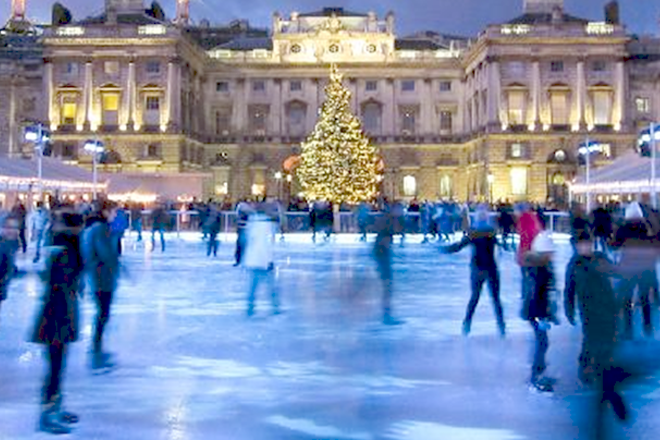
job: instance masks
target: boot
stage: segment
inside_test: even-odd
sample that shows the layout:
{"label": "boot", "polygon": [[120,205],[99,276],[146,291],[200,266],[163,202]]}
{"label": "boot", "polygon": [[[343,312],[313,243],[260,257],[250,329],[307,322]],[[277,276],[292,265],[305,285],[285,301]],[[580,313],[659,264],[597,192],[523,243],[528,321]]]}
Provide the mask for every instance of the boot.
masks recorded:
{"label": "boot", "polygon": [[91,367],[95,375],[96,374],[102,374],[107,373],[113,370],[116,366],[115,362],[112,359],[112,355],[105,353],[101,351],[92,352],[91,363]]}
{"label": "boot", "polygon": [[62,403],[62,395],[57,395],[54,401],[55,409],[59,416],[59,420],[63,423],[68,424],[77,424],[79,421],[79,417],[74,413],[69,412],[64,409]]}
{"label": "boot", "polygon": [[60,421],[59,415],[56,411],[56,404],[52,402],[47,404],[42,404],[42,410],[38,427],[38,431],[54,434],[70,434],[72,431],[70,427]]}

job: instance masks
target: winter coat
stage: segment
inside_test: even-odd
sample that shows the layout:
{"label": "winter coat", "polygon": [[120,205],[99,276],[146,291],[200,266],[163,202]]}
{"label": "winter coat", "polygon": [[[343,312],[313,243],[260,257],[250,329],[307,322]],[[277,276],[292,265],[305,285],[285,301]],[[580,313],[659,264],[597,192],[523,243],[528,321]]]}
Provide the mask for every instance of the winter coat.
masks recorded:
{"label": "winter coat", "polygon": [[249,269],[259,269],[264,270],[272,268],[274,260],[274,252],[275,224],[270,217],[262,214],[252,214],[248,221],[246,231],[246,243],[245,252],[241,260],[244,266]]}
{"label": "winter coat", "polygon": [[217,211],[212,210],[207,216],[204,225],[204,232],[211,234],[216,235],[220,232],[221,226],[221,213]]}
{"label": "winter coat", "polygon": [[612,222],[612,218],[609,212],[604,208],[600,207],[593,211],[593,223],[592,225],[595,236],[604,238],[609,239],[613,232]]}
{"label": "winter coat", "polygon": [[536,319],[543,320],[554,319],[552,295],[555,283],[553,271],[551,264],[540,266],[533,266],[528,268],[530,274],[532,286],[526,291],[526,295],[523,299],[523,305],[521,315],[523,319],[531,321]]}
{"label": "winter coat", "polygon": [[103,220],[95,223],[85,229],[82,234],[81,248],[85,263],[85,268],[90,278],[94,291],[111,292],[115,291],[119,272],[119,254],[116,240],[114,239],[107,221]]}
{"label": "winter coat", "polygon": [[535,212],[524,212],[518,221],[517,228],[517,232],[520,237],[520,243],[518,248],[517,259],[519,264],[523,265],[523,255],[531,250],[531,247],[534,239],[542,230],[541,224]]}
{"label": "winter coat", "polygon": [[484,230],[473,230],[459,242],[445,247],[443,251],[449,253],[454,253],[459,251],[469,245],[473,246],[471,263],[472,269],[488,271],[496,270],[497,266],[495,258],[495,249],[497,242],[496,234],[493,228]]}
{"label": "winter coat", "polygon": [[616,315],[618,311],[615,293],[610,279],[615,269],[603,254],[598,254],[588,257],[575,254],[570,261],[566,271],[564,295],[564,308],[567,319],[573,323],[577,303],[581,317],[584,337],[587,344],[595,344],[609,346],[613,346],[615,337]]}
{"label": "winter coat", "polygon": [[152,221],[153,229],[158,230],[164,230],[168,227],[169,223],[169,216],[167,212],[164,208],[155,208],[152,213]]}
{"label": "winter coat", "polygon": [[0,238],[0,301],[3,301],[7,299],[7,293],[10,282],[15,272],[14,255],[14,243]]}
{"label": "winter coat", "polygon": [[636,275],[649,271],[655,271],[655,265],[658,254],[658,245],[654,237],[650,236],[650,232],[648,227],[644,221],[640,220],[632,220],[626,222],[617,230],[614,242],[611,244],[616,248],[620,248],[621,252],[621,257],[619,265],[621,274],[629,276]]}
{"label": "winter coat", "polygon": [[54,342],[69,343],[78,340],[80,322],[79,321],[78,288],[83,265],[79,245],[79,236],[72,234],[57,234],[52,240],[58,245],[51,248],[50,255],[47,262],[47,268],[42,305],[37,316],[32,338],[32,342],[49,344]]}
{"label": "winter coat", "polygon": [[118,209],[115,217],[111,224],[111,228],[113,232],[117,235],[122,235],[128,228],[128,216],[126,211],[122,209]]}

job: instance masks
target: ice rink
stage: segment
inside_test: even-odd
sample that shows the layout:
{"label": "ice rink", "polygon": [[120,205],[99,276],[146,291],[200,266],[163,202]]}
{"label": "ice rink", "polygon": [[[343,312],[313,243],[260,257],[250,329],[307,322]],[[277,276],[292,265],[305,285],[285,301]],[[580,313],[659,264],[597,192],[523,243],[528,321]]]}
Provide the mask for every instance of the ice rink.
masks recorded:
{"label": "ice rink", "polygon": [[[469,338],[461,336],[461,324],[469,295],[469,249],[455,255],[440,255],[435,244],[422,244],[414,236],[402,247],[395,245],[393,312],[406,323],[388,328],[380,323],[380,285],[371,256],[371,247],[348,235],[327,243],[312,244],[307,236],[288,237],[277,245],[277,278],[284,314],[272,317],[266,292],[261,291],[256,317],[246,318],[247,273],[233,265],[234,242],[227,236],[216,258],[208,258],[199,235],[169,238],[166,253],[152,252],[128,240],[123,260],[129,271],[117,292],[107,336],[107,348],[116,355],[121,368],[108,375],[92,376],[87,355],[95,307],[88,295],[81,303],[85,326],[79,342],[71,346],[64,384],[66,406],[82,417],[72,439],[158,440],[226,439],[231,440],[299,439],[304,440],[554,440],[587,439],[585,408],[595,397],[577,381],[577,358],[581,336],[579,327],[572,328],[565,322],[550,331],[549,374],[559,379],[553,396],[535,394],[527,388],[532,340],[530,325],[520,319],[520,271],[511,253],[501,251],[499,259],[507,332],[506,340],[498,337],[489,294],[484,291]],[[31,272],[14,282],[0,312],[0,440],[42,439],[51,436],[36,433],[40,388],[45,366],[41,346],[27,342],[43,287],[27,255],[18,262]],[[655,378],[625,391],[635,419],[625,426],[608,417],[612,439],[657,439],[660,434],[660,383]],[[571,250],[565,238],[559,238],[555,265],[560,288]]]}

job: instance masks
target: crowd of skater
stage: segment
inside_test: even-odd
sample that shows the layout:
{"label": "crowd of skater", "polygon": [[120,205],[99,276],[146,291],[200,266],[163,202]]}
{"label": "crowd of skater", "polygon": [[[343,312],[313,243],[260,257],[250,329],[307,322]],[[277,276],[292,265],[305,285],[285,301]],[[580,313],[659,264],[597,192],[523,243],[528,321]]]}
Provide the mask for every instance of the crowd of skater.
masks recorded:
{"label": "crowd of skater", "polygon": [[[634,202],[624,206],[600,206],[588,213],[577,205],[570,213],[572,255],[567,268],[554,267],[553,256],[556,250],[551,232],[546,229],[544,211],[527,203],[471,206],[420,204],[419,209],[425,242],[437,235],[439,250],[447,255],[471,246],[470,275],[471,293],[462,327],[464,335],[470,335],[473,317],[484,285],[488,286],[493,302],[499,335],[506,337],[505,315],[501,302],[497,247],[513,252],[521,270],[520,316],[529,323],[534,335],[534,353],[529,382],[532,389],[541,393],[552,393],[556,380],[546,375],[546,355],[551,340],[549,330],[561,322],[558,303],[563,295],[564,319],[573,326],[580,316],[583,336],[578,375],[584,386],[595,386],[599,391],[601,406],[608,403],[622,420],[626,418],[626,407],[617,388],[624,379],[634,373],[617,364],[617,347],[622,341],[634,340],[635,304],[641,304],[643,334],[650,339],[654,338],[653,315],[658,298],[656,262],[660,252],[660,214],[647,205]],[[61,379],[66,361],[67,346],[78,339],[80,326],[79,301],[84,290],[93,298],[97,308],[89,358],[91,371],[99,374],[113,371],[117,362],[104,348],[104,336],[119,278],[126,269],[121,257],[123,237],[128,230],[135,230],[137,243],[143,241],[143,209],[120,206],[106,199],[87,204],[54,203],[48,208],[39,201],[30,213],[20,202],[2,216],[0,234],[0,306],[6,297],[11,280],[19,275],[15,262],[17,253],[26,253],[30,236],[35,246],[34,263],[43,260],[44,293],[32,334],[33,341],[44,345],[48,368],[43,387],[39,430],[52,433],[69,433],[79,417],[62,407]],[[281,232],[282,205],[274,201],[242,201],[235,207],[237,232],[233,265],[244,267],[249,275],[246,314],[248,318],[254,316],[257,292],[264,285],[271,301],[273,315],[282,313],[275,273],[275,246],[277,234]],[[382,201],[369,231],[375,233],[372,253],[381,282],[383,325],[399,325],[405,322],[393,314],[395,235],[405,233],[401,222],[410,206]],[[223,206],[219,202],[196,208],[204,211],[201,230],[208,256],[217,256]],[[170,221],[167,204],[159,204],[149,212],[151,228],[151,249],[166,252],[165,233]],[[311,205],[314,229],[327,235],[333,232],[333,208],[328,202]],[[361,215],[371,215],[375,208],[365,204],[355,208],[359,224]],[[565,269],[565,286],[558,286],[556,273]],[[367,227],[359,231],[366,237]]]}

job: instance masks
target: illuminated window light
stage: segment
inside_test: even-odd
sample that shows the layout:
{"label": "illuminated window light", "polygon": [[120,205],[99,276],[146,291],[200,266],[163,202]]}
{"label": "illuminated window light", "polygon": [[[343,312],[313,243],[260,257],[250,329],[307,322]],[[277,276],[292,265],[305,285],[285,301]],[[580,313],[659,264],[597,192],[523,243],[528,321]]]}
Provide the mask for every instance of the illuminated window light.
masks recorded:
{"label": "illuminated window light", "polygon": [[614,33],[614,25],[603,22],[592,22],[587,24],[586,28],[586,32],[591,35],[606,35]]}
{"label": "illuminated window light", "polygon": [[126,131],[127,129],[127,125],[125,124],[121,124],[119,127],[120,131]]}
{"label": "illuminated window light", "polygon": [[59,126],[55,123],[51,123],[50,126],[50,127],[52,131],[56,131],[58,127]]}
{"label": "illuminated window light", "polygon": [[575,132],[579,131],[579,124],[573,124],[572,127],[571,126],[573,132]]}
{"label": "illuminated window light", "polygon": [[508,128],[508,124],[504,123],[502,123],[501,126],[502,131],[506,131]]}
{"label": "illuminated window light", "polygon": [[161,35],[166,34],[166,27],[162,25],[143,25],[145,26],[140,26],[138,29],[138,34],[141,35]]}
{"label": "illuminated window light", "polygon": [[166,132],[167,130],[167,124],[161,124],[160,126],[161,132]]}
{"label": "illuminated window light", "polygon": [[535,123],[532,123],[528,124],[528,130],[530,131],[534,131],[536,129],[536,125]]}
{"label": "illuminated window light", "polygon": [[548,124],[543,124],[543,130],[545,131],[549,131],[550,127],[550,125]]}
{"label": "illuminated window light", "polygon": [[79,36],[84,35],[84,29],[83,27],[75,26],[71,26],[67,27],[61,27],[57,29],[56,33],[60,36]]}
{"label": "illuminated window light", "polygon": [[78,131],[82,131],[83,129],[83,125],[81,124],[77,124],[76,126],[76,130]]}

